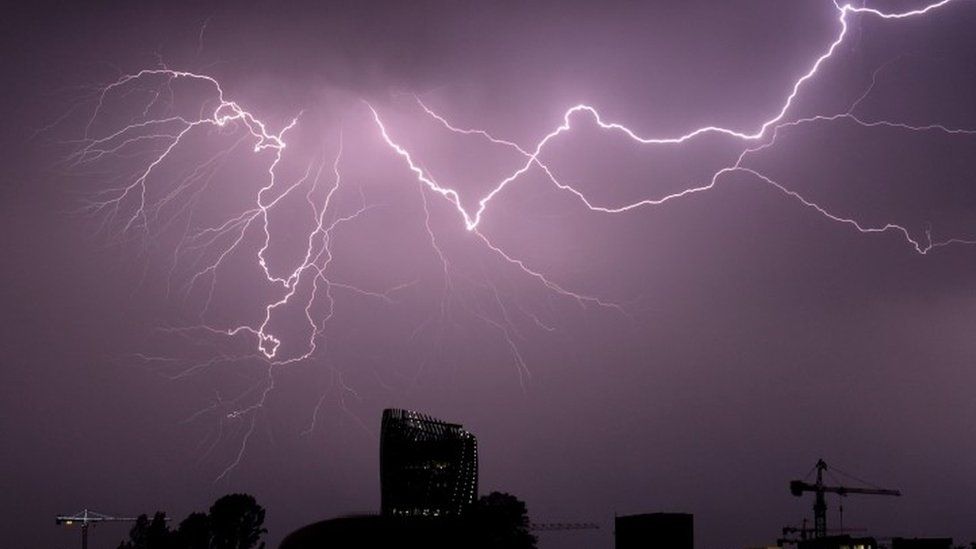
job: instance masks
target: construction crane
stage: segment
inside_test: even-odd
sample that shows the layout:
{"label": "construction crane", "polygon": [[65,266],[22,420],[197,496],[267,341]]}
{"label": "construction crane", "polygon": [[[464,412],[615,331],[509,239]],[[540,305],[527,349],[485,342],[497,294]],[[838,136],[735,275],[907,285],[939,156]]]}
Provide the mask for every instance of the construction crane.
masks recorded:
{"label": "construction crane", "polygon": [[823,483],[823,473],[829,468],[823,459],[819,459],[815,467],[817,471],[816,483],[812,484],[799,480],[790,481],[790,490],[793,495],[799,497],[805,492],[815,492],[814,515],[814,537],[818,538],[825,537],[827,532],[826,519],[826,493],[835,493],[841,496],[846,496],[851,494],[895,496],[900,496],[901,492],[897,490],[878,488],[861,488],[841,486],[828,486]]}
{"label": "construction crane", "polygon": [[530,523],[529,530],[534,531],[549,531],[572,530],[599,529],[600,525],[593,523]]}
{"label": "construction crane", "polygon": [[138,520],[137,518],[127,517],[113,517],[85,509],[80,512],[73,515],[60,515],[56,516],[56,524],[60,525],[71,526],[76,524],[80,525],[82,534],[82,549],[88,549],[88,531],[90,526],[100,523],[107,522],[134,522]]}

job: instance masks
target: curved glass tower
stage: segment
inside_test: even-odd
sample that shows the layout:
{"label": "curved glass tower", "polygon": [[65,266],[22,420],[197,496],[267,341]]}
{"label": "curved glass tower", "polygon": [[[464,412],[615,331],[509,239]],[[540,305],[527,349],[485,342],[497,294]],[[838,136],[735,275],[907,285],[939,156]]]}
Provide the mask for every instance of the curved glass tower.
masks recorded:
{"label": "curved glass tower", "polygon": [[380,451],[381,511],[384,516],[407,517],[454,517],[463,515],[477,499],[477,444],[475,436],[463,429],[461,425],[444,422],[416,412],[398,409],[386,409],[382,417]]}

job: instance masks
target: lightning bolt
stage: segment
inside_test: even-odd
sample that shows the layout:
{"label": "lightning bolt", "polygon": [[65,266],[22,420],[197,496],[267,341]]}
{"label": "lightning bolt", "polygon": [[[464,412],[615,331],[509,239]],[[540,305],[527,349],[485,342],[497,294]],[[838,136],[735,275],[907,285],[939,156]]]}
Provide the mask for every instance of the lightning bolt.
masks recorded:
{"label": "lightning bolt", "polygon": [[[138,169],[109,178],[112,185],[88,200],[83,211],[101,218],[101,230],[117,233],[119,240],[154,237],[182,219],[182,232],[172,255],[168,293],[178,266],[191,256],[192,274],[181,289],[186,296],[202,287],[205,294],[197,325],[161,328],[165,332],[193,339],[199,335],[251,339],[255,352],[244,354],[219,353],[203,362],[142,354],[136,358],[172,379],[183,379],[219,365],[256,359],[263,369],[260,379],[234,398],[217,397],[214,403],[192,415],[187,422],[210,413],[219,414],[218,430],[208,455],[225,434],[225,424],[236,424],[239,442],[232,460],[216,479],[225,478],[240,463],[255,432],[259,412],[267,405],[280,369],[323,354],[327,326],[335,320],[335,291],[394,304],[396,293],[414,283],[406,282],[384,290],[362,288],[333,276],[333,243],[342,228],[363,219],[374,208],[359,191],[359,204],[352,210],[343,209],[336,198],[348,185],[341,172],[344,147],[341,131],[330,163],[326,150],[292,180],[280,175],[288,136],[301,123],[301,111],[277,129],[226,95],[218,79],[205,74],[170,69],[160,62],[159,67],[126,74],[95,90],[91,98],[94,105],[84,121],[82,135],[63,162],[73,169],[88,169],[112,159],[139,159]],[[844,112],[789,118],[804,85],[813,80],[846,40],[853,16],[872,17],[894,22],[927,15],[957,0],[941,0],[913,10],[894,12],[834,2],[838,30],[819,56],[797,77],[769,117],[744,130],[707,125],[672,136],[643,136],[622,123],[606,120],[594,106],[579,103],[565,110],[559,123],[529,147],[479,129],[460,127],[415,97],[418,110],[453,135],[473,136],[515,152],[521,160],[470,208],[463,206],[459,189],[439,182],[395,134],[372,103],[364,103],[379,138],[405,165],[419,187],[425,233],[444,278],[438,317],[414,329],[415,338],[433,322],[445,329],[455,305],[496,332],[510,352],[522,385],[531,376],[521,347],[520,318],[544,332],[555,328],[505,295],[493,281],[459,277],[433,227],[430,196],[449,204],[472,240],[498,260],[554,294],[585,307],[596,306],[627,314],[621,305],[571,289],[494,242],[480,227],[496,197],[531,171],[538,172],[560,192],[568,194],[589,211],[615,216],[710,192],[730,174],[745,175],[832,222],[846,225],[862,234],[895,233],[920,255],[951,245],[974,245],[976,240],[957,238],[933,240],[929,231],[919,240],[904,226],[892,222],[874,225],[835,213],[748,165],[748,159],[775,146],[781,134],[805,125],[847,123],[870,129],[975,136],[976,130],[938,125],[915,125],[889,120],[866,120],[857,114],[858,105],[873,91],[879,70],[874,72],[870,85]],[[664,195],[616,205],[600,204],[578,188],[561,180],[542,156],[549,146],[575,129],[581,120],[646,147],[677,147],[710,134],[741,145],[734,162],[714,171],[703,183]],[[217,174],[244,145],[267,164],[252,204],[213,225],[196,227],[194,213]],[[229,270],[230,258],[243,255],[253,259],[273,297],[261,302],[262,315],[254,322],[218,327],[207,323],[219,276]],[[313,223],[304,239],[304,255],[285,270],[269,264],[271,242],[270,213],[301,192]],[[192,147],[191,140],[209,132],[236,138],[227,146],[192,166],[157,198],[151,190],[180,151]],[[307,432],[313,431],[326,398],[333,393],[341,410],[353,416],[344,396],[359,398],[357,391],[343,380],[341,370],[330,368],[330,386],[315,405]],[[272,326],[287,308],[299,305],[307,335],[301,343],[290,343]],[[146,92],[147,98],[135,117],[102,133],[112,102],[133,97]],[[176,86],[193,85],[202,98],[196,116],[173,108]],[[485,307],[458,294],[458,284],[471,284],[490,305]],[[51,131],[80,108],[80,102],[39,132]],[[198,50],[202,45],[207,19],[200,31]],[[256,249],[248,247],[257,234]]]}
{"label": "lightning bolt", "polygon": [[[918,9],[901,12],[885,12],[877,9],[834,3],[839,30],[824,52],[816,58],[808,70],[795,80],[783,102],[773,116],[762,122],[753,131],[732,129],[713,125],[700,127],[677,136],[645,137],[621,123],[606,121],[595,107],[584,104],[574,105],[564,112],[561,123],[531,147],[523,147],[512,141],[495,137],[483,129],[459,128],[416,98],[417,103],[423,112],[450,132],[461,135],[478,135],[493,144],[507,147],[523,155],[524,163],[495,183],[489,191],[479,199],[477,208],[471,212],[463,206],[455,189],[438,185],[421,167],[406,148],[392,139],[378,112],[370,105],[373,118],[384,140],[394,152],[403,158],[417,179],[447,199],[454,205],[468,230],[474,232],[490,247],[508,260],[517,264],[528,274],[542,279],[552,290],[564,291],[519,261],[512,258],[490,243],[477,229],[492,200],[508,186],[535,167],[540,170],[556,188],[573,195],[590,211],[608,214],[618,214],[644,207],[655,206],[713,189],[724,175],[743,172],[774,188],[832,221],[849,225],[862,233],[898,232],[919,254],[925,254],[933,249],[953,244],[974,244],[972,240],[954,238],[933,242],[930,238],[925,242],[914,239],[906,227],[893,223],[888,223],[878,227],[867,226],[853,219],[833,214],[823,207],[754,170],[741,165],[748,155],[772,147],[780,130],[815,122],[849,121],[866,128],[889,128],[913,131],[936,131],[956,135],[976,135],[976,130],[950,128],[940,125],[915,126],[892,121],[864,121],[850,112],[874,89],[875,77],[867,91],[844,113],[817,116],[788,121],[786,117],[804,85],[813,78],[844,42],[849,30],[849,17],[854,13],[891,20],[900,20],[923,15],[949,4],[954,0],[943,0]],[[573,120],[585,114],[602,130],[618,133],[642,145],[680,145],[705,135],[715,134],[747,143],[768,140],[757,147],[744,149],[734,164],[716,171],[707,183],[656,198],[649,198],[617,206],[597,205],[581,191],[569,184],[561,182],[540,158],[547,145],[573,129]]]}

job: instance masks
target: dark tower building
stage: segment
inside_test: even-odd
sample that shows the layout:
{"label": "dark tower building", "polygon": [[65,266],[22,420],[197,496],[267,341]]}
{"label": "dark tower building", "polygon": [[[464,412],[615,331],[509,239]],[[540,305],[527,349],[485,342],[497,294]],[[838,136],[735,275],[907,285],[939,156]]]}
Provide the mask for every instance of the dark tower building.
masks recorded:
{"label": "dark tower building", "polygon": [[419,413],[397,409],[388,409],[383,412],[381,430],[380,453],[381,507],[382,515],[400,517],[456,517],[464,514],[477,498],[477,444],[475,436],[464,430],[461,425],[444,422]]}

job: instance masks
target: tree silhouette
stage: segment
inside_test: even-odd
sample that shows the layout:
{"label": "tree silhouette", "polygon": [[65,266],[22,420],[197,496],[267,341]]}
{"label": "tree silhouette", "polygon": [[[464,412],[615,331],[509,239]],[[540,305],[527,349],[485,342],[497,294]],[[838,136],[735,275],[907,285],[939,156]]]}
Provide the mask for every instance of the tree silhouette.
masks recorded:
{"label": "tree silhouette", "polygon": [[263,526],[266,511],[258,504],[253,496],[246,494],[230,494],[219,499],[210,507],[209,520],[212,549],[251,549],[255,547],[263,549],[265,545],[262,541],[258,546],[261,536],[268,531]]}
{"label": "tree silhouette", "polygon": [[180,549],[210,549],[211,538],[210,523],[210,519],[206,513],[196,512],[191,514],[181,522],[176,533],[176,546]]}
{"label": "tree silhouette", "polygon": [[119,544],[119,549],[176,549],[174,533],[170,530],[166,522],[166,515],[162,512],[156,512],[151,521],[146,514],[139,515],[129,534],[130,540]]}
{"label": "tree silhouette", "polygon": [[529,530],[529,519],[526,504],[513,495],[499,492],[493,492],[478,499],[474,512],[474,519],[478,538],[475,546],[479,549],[536,549],[536,538]]}
{"label": "tree silhouette", "polygon": [[231,494],[220,498],[211,506],[209,514],[199,512],[190,514],[180,524],[177,530],[170,530],[166,522],[165,513],[157,512],[150,521],[147,515],[140,515],[129,533],[129,541],[123,541],[117,549],[264,549],[265,545],[259,538],[268,531],[263,527],[265,511],[256,501],[254,497],[246,494]]}

